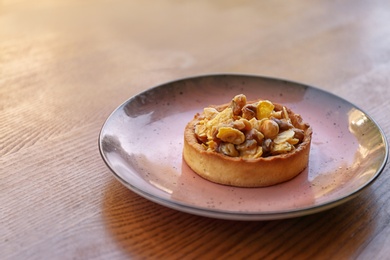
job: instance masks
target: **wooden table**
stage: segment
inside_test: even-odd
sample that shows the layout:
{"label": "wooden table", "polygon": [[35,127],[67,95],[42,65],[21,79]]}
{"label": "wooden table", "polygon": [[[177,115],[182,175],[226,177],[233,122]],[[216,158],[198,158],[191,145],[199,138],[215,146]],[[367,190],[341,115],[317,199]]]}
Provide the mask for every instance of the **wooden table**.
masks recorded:
{"label": "wooden table", "polygon": [[245,222],[213,219],[180,212],[153,203],[127,189],[114,178],[100,156],[97,143],[99,132],[105,120],[116,107],[130,97],[153,86],[183,77],[221,72],[251,74],[282,78],[309,84],[333,93],[355,104],[371,115],[388,135],[390,128],[388,117],[390,108],[390,2],[385,0],[369,1],[234,1],[82,1],[19,1],[0,2],[0,250],[2,259],[242,259],[390,259],[390,180],[387,166],[376,182],[355,199],[331,210],[307,216],[282,220]]}

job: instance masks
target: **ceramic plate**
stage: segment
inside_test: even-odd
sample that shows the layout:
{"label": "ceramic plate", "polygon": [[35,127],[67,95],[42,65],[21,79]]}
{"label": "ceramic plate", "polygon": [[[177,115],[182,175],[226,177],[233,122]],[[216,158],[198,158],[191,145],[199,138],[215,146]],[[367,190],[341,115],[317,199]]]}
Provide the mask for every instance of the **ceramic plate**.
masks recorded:
{"label": "ceramic plate", "polygon": [[[370,116],[352,104],[334,95],[316,88],[293,82],[256,76],[236,75],[208,75],[183,79],[157,86],[130,98],[112,113],[103,126],[99,138],[99,146],[102,157],[117,179],[134,192],[152,201],[177,210],[203,216],[235,220],[269,220],[300,216],[322,211],[341,204],[353,198],[376,179],[384,168],[388,155],[388,146],[383,132]],[[202,112],[203,108],[212,104],[221,104],[229,102],[234,95],[244,93],[250,101],[260,98],[283,104],[302,116],[305,121],[310,123],[313,129],[312,143],[308,168],[291,181],[265,188],[239,188],[215,184],[200,177],[191,170],[182,159],[183,133],[185,126],[197,112]]]}

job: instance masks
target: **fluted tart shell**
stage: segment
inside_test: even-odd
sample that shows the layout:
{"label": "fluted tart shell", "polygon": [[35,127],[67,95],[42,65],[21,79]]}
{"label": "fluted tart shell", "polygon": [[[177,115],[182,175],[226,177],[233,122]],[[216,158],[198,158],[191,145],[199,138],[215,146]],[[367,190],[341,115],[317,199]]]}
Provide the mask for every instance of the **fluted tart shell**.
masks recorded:
{"label": "fluted tart shell", "polygon": [[[303,141],[297,145],[296,149],[288,153],[273,155],[266,157],[254,158],[231,157],[219,152],[206,150],[198,140],[195,134],[195,126],[201,116],[198,114],[185,126],[184,137],[183,158],[190,168],[196,173],[205,179],[220,184],[239,187],[265,187],[285,182],[292,179],[301,173],[308,166],[312,133],[312,129],[309,124],[303,122],[301,116],[286,108],[292,124],[296,128],[303,130],[304,134]],[[284,109],[282,105],[274,103],[276,110]],[[229,104],[215,107],[219,110],[226,108]]]}

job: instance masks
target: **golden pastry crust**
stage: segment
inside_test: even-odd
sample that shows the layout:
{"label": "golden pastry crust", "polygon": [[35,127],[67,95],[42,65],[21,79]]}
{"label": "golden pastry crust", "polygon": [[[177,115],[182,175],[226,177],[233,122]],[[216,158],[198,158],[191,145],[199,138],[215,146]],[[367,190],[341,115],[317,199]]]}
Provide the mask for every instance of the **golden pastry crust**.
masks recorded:
{"label": "golden pastry crust", "polygon": [[[219,140],[216,144],[210,144],[210,135],[208,140],[200,140],[199,133],[196,134],[196,127],[204,118],[204,114],[198,114],[186,125],[184,133],[184,139],[183,158],[192,170],[204,178],[210,181],[221,184],[240,187],[262,187],[269,186],[284,182],[293,178],[303,171],[308,165],[312,132],[312,129],[309,124],[303,122],[301,116],[282,106],[274,103],[274,111],[280,111],[287,114],[292,126],[289,126],[304,134],[299,138],[299,142],[292,146],[291,151],[274,154],[266,154],[262,151],[259,155],[247,157],[240,152],[241,155],[234,154],[229,156],[221,152],[221,142],[215,135],[212,138]],[[227,107],[232,107],[232,103],[214,107],[219,112],[224,111]],[[242,118],[242,111],[240,116],[234,116],[233,122]],[[255,101],[249,102],[246,104],[255,104],[260,101]],[[236,148],[241,139],[234,145]],[[247,130],[241,130],[244,134]]]}

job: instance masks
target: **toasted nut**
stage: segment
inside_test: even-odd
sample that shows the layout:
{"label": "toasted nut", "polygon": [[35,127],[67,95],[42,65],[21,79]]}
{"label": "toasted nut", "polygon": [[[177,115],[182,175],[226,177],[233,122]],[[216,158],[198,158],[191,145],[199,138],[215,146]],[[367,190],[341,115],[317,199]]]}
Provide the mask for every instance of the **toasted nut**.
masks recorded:
{"label": "toasted nut", "polygon": [[261,132],[254,128],[251,129],[251,130],[246,133],[246,139],[251,139],[255,140],[258,144],[261,144],[264,138],[264,136]]}
{"label": "toasted nut", "polygon": [[256,152],[253,156],[250,157],[252,158],[260,158],[263,154],[263,150],[261,146],[258,146]]}
{"label": "toasted nut", "polygon": [[218,110],[212,107],[207,107],[205,108],[204,109],[204,113],[205,117],[209,120],[214,118],[219,113]]}
{"label": "toasted nut", "polygon": [[241,114],[241,110],[246,104],[246,96],[242,94],[239,94],[234,97],[231,102],[231,107],[234,115],[236,115],[236,116]]}
{"label": "toasted nut", "polygon": [[235,157],[239,156],[239,152],[236,149],[234,145],[235,144],[229,143],[221,143],[219,147],[220,152],[228,156]]}
{"label": "toasted nut", "polygon": [[276,138],[273,139],[274,143],[279,144],[281,144],[289,141],[289,140],[294,138],[295,131],[294,133],[293,129],[289,129],[289,130],[284,131],[278,134]]}
{"label": "toasted nut", "polygon": [[252,128],[256,129],[260,131],[260,128],[262,121],[260,120],[255,119],[257,118],[253,118],[249,120],[250,124],[251,122]]}
{"label": "toasted nut", "polygon": [[233,123],[233,127],[239,130],[243,131],[247,131],[251,129],[252,127],[251,123],[246,119],[244,118],[240,118],[239,120],[235,120]]}
{"label": "toasted nut", "polygon": [[270,138],[273,139],[277,136],[279,132],[279,128],[278,124],[274,121],[269,119],[267,119],[263,121],[260,127],[260,130],[266,138]]}
{"label": "toasted nut", "polygon": [[266,155],[270,153],[272,149],[273,143],[274,142],[270,139],[265,139],[262,144],[262,150],[264,155]]}
{"label": "toasted nut", "polygon": [[279,119],[282,119],[282,111],[281,110],[279,111],[274,111],[276,110],[272,111],[271,115],[269,116],[272,117]]}
{"label": "toasted nut", "polygon": [[294,148],[294,146],[287,142],[286,142],[279,144],[275,144],[272,146],[271,153],[274,154],[280,154],[287,153],[293,150]]}
{"label": "toasted nut", "polygon": [[288,139],[290,140],[286,141],[292,145],[295,145],[299,143],[300,142],[299,139],[295,138],[291,138],[293,139]]}
{"label": "toasted nut", "polygon": [[212,119],[207,122],[206,125],[207,128],[211,129],[212,126],[217,126],[223,124],[228,124],[232,122],[233,121],[232,116],[233,118],[233,113],[231,108],[227,107],[229,108],[227,108],[220,112]]}
{"label": "toasted nut", "polygon": [[226,142],[236,144],[240,144],[244,142],[245,140],[245,135],[239,130],[235,129],[231,127],[220,127],[216,136],[218,138],[224,142]]}
{"label": "toasted nut", "polygon": [[257,142],[255,140],[251,139],[252,140],[247,140],[243,143],[239,145],[236,145],[236,149],[241,152],[243,152],[255,149],[253,152],[253,153],[256,152],[257,144]]}
{"label": "toasted nut", "polygon": [[252,120],[251,119],[256,117],[256,113],[257,107],[255,105],[251,104],[249,104],[245,105],[242,109],[242,117],[248,120]]}
{"label": "toasted nut", "polygon": [[269,118],[274,109],[274,104],[267,100],[262,100],[264,101],[260,101],[257,106],[257,119]]}
{"label": "toasted nut", "polygon": [[197,138],[201,143],[203,143],[207,142],[207,134],[205,125],[204,125],[199,124],[195,125],[195,131],[194,131]]}
{"label": "toasted nut", "polygon": [[256,146],[252,148],[252,149],[240,151],[240,157],[245,158],[254,158],[255,154],[256,154],[257,150],[258,147]]}
{"label": "toasted nut", "polygon": [[240,153],[240,157],[241,156],[244,158],[249,158],[253,159],[262,157],[263,153],[263,150],[261,146],[255,146],[255,147],[249,150],[244,151]]}
{"label": "toasted nut", "polygon": [[286,119],[290,119],[286,108],[287,107],[283,107],[283,117]]}
{"label": "toasted nut", "polygon": [[213,124],[209,130],[208,128],[207,135],[207,139],[210,140],[215,140],[217,137],[216,136],[218,132],[218,127],[214,125]]}
{"label": "toasted nut", "polygon": [[304,138],[304,131],[300,129],[296,128],[293,129],[295,134],[294,133],[294,138],[298,139],[300,141],[298,142],[302,142]]}
{"label": "toasted nut", "polygon": [[212,140],[210,141],[209,141],[206,143],[208,148],[208,150],[217,151],[218,149],[218,142]]}
{"label": "toasted nut", "polygon": [[280,131],[284,131],[288,129],[293,128],[293,126],[289,120],[282,118],[284,119],[279,119],[274,117],[270,118],[277,123],[279,127]]}
{"label": "toasted nut", "polygon": [[242,130],[245,128],[245,124],[240,120],[237,120],[233,121],[233,126],[235,129]]}

